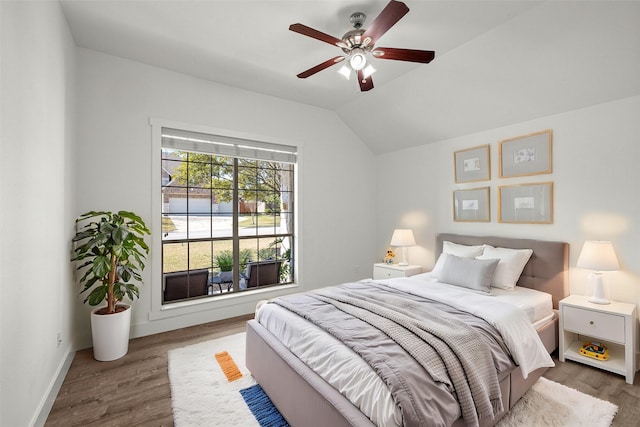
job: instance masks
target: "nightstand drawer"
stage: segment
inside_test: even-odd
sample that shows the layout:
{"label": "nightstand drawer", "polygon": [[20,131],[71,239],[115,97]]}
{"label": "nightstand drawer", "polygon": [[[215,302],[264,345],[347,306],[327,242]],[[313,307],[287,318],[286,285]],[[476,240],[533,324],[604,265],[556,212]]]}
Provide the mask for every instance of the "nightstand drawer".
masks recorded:
{"label": "nightstand drawer", "polygon": [[407,277],[417,274],[421,272],[422,268],[421,266],[413,265],[401,266],[397,264],[375,263],[373,270],[373,279],[378,280],[394,278]]}
{"label": "nightstand drawer", "polygon": [[563,306],[563,315],[564,329],[570,331],[592,337],[623,344],[625,343],[625,321],[624,317],[613,314],[599,312],[568,306]]}
{"label": "nightstand drawer", "polygon": [[377,279],[396,278],[401,277],[405,277],[405,272],[400,270],[392,269],[381,267],[374,267],[374,278]]}

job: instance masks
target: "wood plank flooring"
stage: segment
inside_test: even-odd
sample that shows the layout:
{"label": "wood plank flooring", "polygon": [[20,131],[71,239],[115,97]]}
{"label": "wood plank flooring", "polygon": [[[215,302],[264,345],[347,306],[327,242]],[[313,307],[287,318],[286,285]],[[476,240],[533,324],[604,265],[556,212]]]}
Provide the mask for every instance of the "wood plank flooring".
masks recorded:
{"label": "wood plank flooring", "polygon": [[98,426],[102,427],[121,426],[173,426],[170,388],[167,367],[167,354],[169,350],[245,331],[246,322],[253,316],[246,316],[205,324],[130,340],[128,355],[118,360],[110,362],[95,362],[91,348],[77,352],[46,422],[44,427]]}
{"label": "wood plank flooring", "polygon": [[[91,349],[80,351],[76,355],[45,425],[49,427],[96,426],[106,427],[115,426],[173,426],[170,389],[167,368],[167,351],[176,348],[244,331],[246,322],[251,316],[247,316],[187,328],[131,340],[128,354],[119,360],[111,362],[97,362],[93,358]],[[612,402],[620,407],[612,426],[623,427],[640,425],[640,376],[636,376],[635,385],[627,385],[623,377],[573,362],[560,363],[554,353],[556,366],[545,373],[547,378],[596,397]]]}

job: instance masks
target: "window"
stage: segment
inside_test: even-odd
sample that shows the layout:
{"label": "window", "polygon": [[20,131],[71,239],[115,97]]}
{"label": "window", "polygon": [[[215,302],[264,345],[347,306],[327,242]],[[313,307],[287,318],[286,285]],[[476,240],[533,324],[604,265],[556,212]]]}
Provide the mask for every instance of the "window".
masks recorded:
{"label": "window", "polygon": [[294,174],[296,158],[295,147],[187,131],[162,127],[161,139],[162,233],[162,260],[163,304],[199,298],[210,298],[220,295],[245,291],[258,287],[283,285],[294,282]]}

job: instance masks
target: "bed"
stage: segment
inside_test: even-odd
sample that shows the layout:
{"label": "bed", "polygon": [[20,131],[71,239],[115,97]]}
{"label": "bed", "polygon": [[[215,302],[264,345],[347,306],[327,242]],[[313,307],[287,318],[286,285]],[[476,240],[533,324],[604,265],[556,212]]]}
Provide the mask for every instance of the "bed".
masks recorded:
{"label": "bed", "polygon": [[[371,413],[365,414],[348,399],[318,374],[299,358],[271,331],[257,320],[250,320],[247,326],[246,359],[247,367],[291,426],[366,426],[387,425],[385,421],[373,423]],[[490,245],[495,248],[528,249],[532,251],[517,281],[517,288],[526,288],[544,292],[549,297],[553,312],[549,316],[534,323],[535,330],[547,353],[554,351],[558,344],[558,323],[557,314],[558,302],[568,294],[568,243],[525,239],[439,234],[436,239],[436,252],[439,257],[447,244],[471,246]],[[499,373],[498,384],[502,405],[491,417],[479,419],[477,425],[488,426],[495,424],[521,397],[548,368],[542,367],[524,374],[520,366],[514,366]],[[410,286],[401,279],[391,279],[384,286]],[[444,423],[456,426],[468,425],[462,416],[453,421]],[[375,404],[379,398],[364,397]],[[305,320],[301,319],[291,324],[305,324]],[[356,288],[362,285],[353,284]],[[421,279],[415,278],[413,282]]]}

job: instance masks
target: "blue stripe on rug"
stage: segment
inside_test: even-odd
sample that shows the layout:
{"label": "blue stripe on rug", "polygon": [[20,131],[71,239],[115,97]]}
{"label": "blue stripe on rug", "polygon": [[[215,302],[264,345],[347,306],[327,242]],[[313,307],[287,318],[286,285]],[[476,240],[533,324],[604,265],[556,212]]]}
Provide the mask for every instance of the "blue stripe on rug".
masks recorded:
{"label": "blue stripe on rug", "polygon": [[277,409],[259,384],[257,384],[248,388],[240,390],[242,397],[261,427],[290,427],[287,422]]}

